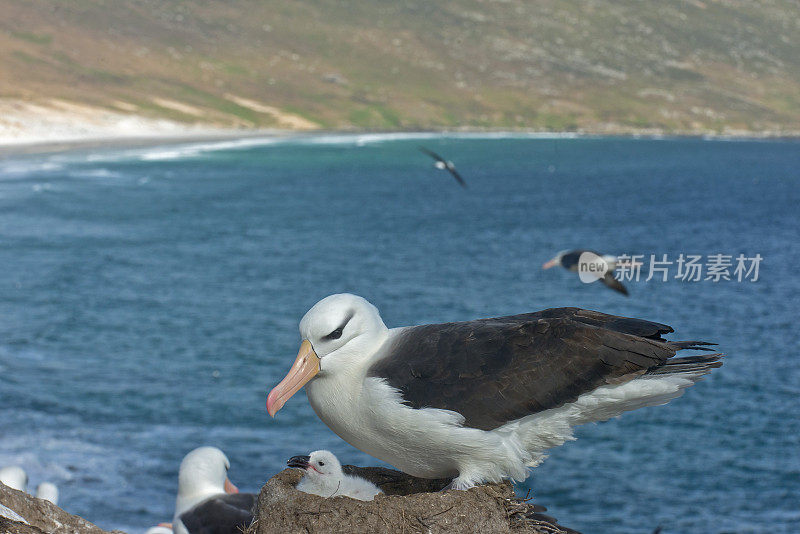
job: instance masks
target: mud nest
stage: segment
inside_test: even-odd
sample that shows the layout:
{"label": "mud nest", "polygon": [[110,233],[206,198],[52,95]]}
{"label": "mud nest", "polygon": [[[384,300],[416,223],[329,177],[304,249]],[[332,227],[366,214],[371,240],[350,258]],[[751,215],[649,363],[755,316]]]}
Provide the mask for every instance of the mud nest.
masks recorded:
{"label": "mud nest", "polygon": [[546,509],[526,499],[518,499],[509,483],[483,485],[464,491],[452,490],[442,491],[450,480],[432,480],[415,478],[390,469],[345,466],[345,472],[365,478],[379,486],[385,493],[368,502],[342,497],[325,498],[300,492],[294,488],[303,474],[297,470],[285,470],[271,478],[262,489],[259,496],[254,522],[245,534],[300,533],[319,534],[364,532],[410,534],[420,533],[431,534],[458,532],[533,534],[576,533],[559,525],[555,519],[543,513]]}

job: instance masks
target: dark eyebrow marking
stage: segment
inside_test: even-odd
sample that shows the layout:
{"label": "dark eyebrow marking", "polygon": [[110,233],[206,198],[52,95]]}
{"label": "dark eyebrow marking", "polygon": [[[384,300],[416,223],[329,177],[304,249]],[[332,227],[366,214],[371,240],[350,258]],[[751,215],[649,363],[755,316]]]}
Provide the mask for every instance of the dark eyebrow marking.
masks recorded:
{"label": "dark eyebrow marking", "polygon": [[352,310],[345,319],[343,323],[329,334],[321,338],[324,340],[332,340],[340,338],[343,332],[343,330],[349,322],[354,316],[354,312]]}

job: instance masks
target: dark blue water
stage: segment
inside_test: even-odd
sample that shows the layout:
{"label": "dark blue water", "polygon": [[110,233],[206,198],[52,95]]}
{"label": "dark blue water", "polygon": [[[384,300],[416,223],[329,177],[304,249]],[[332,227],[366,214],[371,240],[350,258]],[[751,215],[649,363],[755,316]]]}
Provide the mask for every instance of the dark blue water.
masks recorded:
{"label": "dark blue water", "polygon": [[[172,517],[177,467],[184,453],[204,443],[221,447],[232,460],[231,478],[246,490],[255,491],[293,455],[328,447],[345,462],[372,465],[378,462],[347,445],[318,421],[301,392],[272,421],[264,411],[265,394],[283,375],[297,353],[299,317],[320,298],[335,292],[355,292],[377,304],[388,326],[469,319],[571,305],[665,322],[677,328],[678,338],[716,341],[729,356],[724,367],[667,406],[638,410],[609,422],[578,429],[578,440],[557,449],[523,486],[565,524],[587,532],[643,533],[662,525],[665,532],[797,532],[800,527],[800,377],[798,358],[800,144],[793,142],[592,139],[349,137],[248,141],[173,148],[111,150],[0,160],[0,465],[22,464],[35,484],[46,478],[60,485],[63,507],[104,527],[138,531]],[[541,264],[563,248],[589,247],[610,253],[762,255],[758,282],[633,282],[627,299],[597,284],[585,285],[563,270],[541,271]],[[421,142],[455,160],[469,184],[465,192],[416,149]]]}

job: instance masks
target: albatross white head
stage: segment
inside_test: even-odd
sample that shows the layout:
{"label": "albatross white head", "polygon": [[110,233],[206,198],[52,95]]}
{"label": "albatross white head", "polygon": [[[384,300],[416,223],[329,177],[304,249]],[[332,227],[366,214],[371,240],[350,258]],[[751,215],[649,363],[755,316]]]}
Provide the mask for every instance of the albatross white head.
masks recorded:
{"label": "albatross white head", "polygon": [[289,398],[315,377],[340,372],[353,364],[357,364],[373,354],[386,338],[388,330],[381,318],[377,308],[361,297],[350,294],[335,294],[321,300],[310,309],[300,322],[300,332],[303,339],[296,359],[288,374],[269,394],[267,400],[267,410],[272,417],[282,408]]}
{"label": "albatross white head", "polygon": [[238,493],[238,488],[231,483],[227,476],[230,463],[225,454],[219,449],[215,447],[204,446],[193,450],[184,457],[179,468],[179,479],[175,513],[175,521],[179,520],[179,516],[204,500],[223,493]]}
{"label": "albatross white head", "polygon": [[560,265],[562,260],[563,256],[571,251],[568,250],[563,250],[559,252],[558,251],[557,255],[542,265],[542,269],[546,270]]}

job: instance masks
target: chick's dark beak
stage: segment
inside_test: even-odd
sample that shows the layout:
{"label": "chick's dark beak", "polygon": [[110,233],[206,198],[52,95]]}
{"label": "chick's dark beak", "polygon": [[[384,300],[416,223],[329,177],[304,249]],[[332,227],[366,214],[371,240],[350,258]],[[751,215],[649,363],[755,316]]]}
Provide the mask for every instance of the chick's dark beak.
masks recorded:
{"label": "chick's dark beak", "polygon": [[287,461],[287,467],[294,468],[305,469],[309,466],[310,456],[295,456],[291,458]]}

